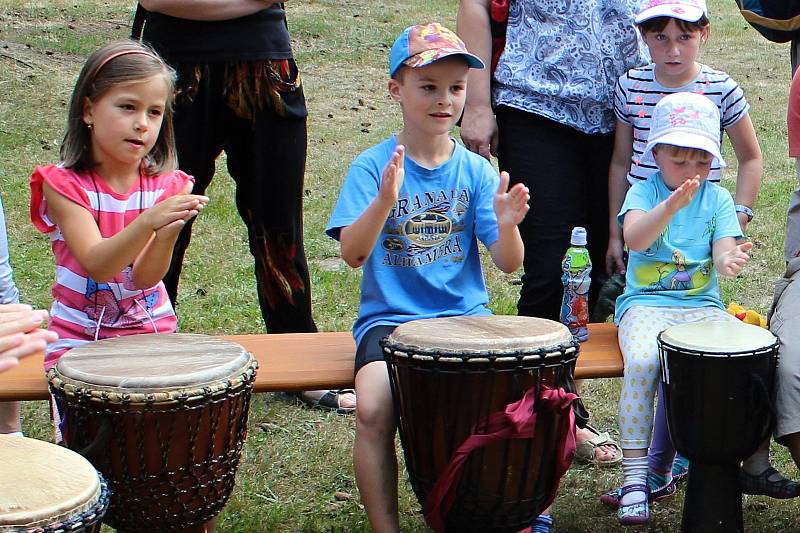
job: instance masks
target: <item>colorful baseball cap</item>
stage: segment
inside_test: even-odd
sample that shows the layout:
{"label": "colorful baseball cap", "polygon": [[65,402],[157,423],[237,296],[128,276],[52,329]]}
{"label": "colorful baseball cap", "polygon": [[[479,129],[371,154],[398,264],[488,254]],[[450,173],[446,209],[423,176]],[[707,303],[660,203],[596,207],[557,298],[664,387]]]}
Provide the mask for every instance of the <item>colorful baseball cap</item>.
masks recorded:
{"label": "colorful baseball cap", "polygon": [[470,68],[485,68],[483,61],[478,57],[468,52],[465,44],[455,33],[437,23],[430,23],[411,26],[405,29],[396,39],[391,49],[389,59],[389,76],[393,77],[399,68],[404,65],[414,68],[426,66],[438,60],[454,55],[461,55],[467,62]]}
{"label": "colorful baseball cap", "polygon": [[641,10],[635,19],[635,23],[638,24],[657,17],[665,17],[676,18],[688,22],[696,22],[708,16],[707,4],[705,0],[646,0]]}
{"label": "colorful baseball cap", "polygon": [[648,141],[642,157],[652,161],[652,149],[659,144],[667,144],[683,147],[701,149],[713,155],[721,168],[726,166],[720,151],[720,113],[716,105],[711,100],[704,96],[696,93],[680,92],[667,95],[658,102],[653,110]]}

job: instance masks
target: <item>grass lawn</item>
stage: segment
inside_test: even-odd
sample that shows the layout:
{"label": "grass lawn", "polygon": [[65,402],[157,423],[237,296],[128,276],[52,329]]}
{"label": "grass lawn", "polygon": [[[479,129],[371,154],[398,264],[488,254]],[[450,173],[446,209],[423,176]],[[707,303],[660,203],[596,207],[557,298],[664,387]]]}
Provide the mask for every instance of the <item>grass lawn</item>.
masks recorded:
{"label": "grass lawn", "polygon": [[[338,245],[322,231],[349,163],[359,152],[400,129],[400,114],[386,92],[386,65],[389,47],[399,30],[412,23],[435,19],[455,28],[456,0],[377,2],[366,0],[305,0],[286,3],[295,52],[302,72],[309,109],[309,152],[305,188],[306,250],[311,267],[315,318],[321,330],[348,330],[356,316],[360,273],[347,268],[338,258]],[[34,165],[56,162],[69,96],[84,58],[102,43],[129,35],[134,2],[119,0],[0,0],[0,154],[0,190],[5,207],[15,277],[25,302],[49,309],[53,262],[47,239],[35,231],[28,218],[28,177]],[[354,430],[353,417],[311,410],[280,394],[262,394],[254,398],[246,449],[235,492],[220,518],[219,532],[370,531],[354,480],[350,451]],[[788,45],[771,44],[746,25],[732,0],[709,0],[713,28],[700,60],[727,72],[743,86],[765,158],[764,179],[749,236],[755,244],[753,259],[742,276],[722,283],[723,298],[766,313],[771,300],[773,280],[783,272],[782,250],[786,203],[795,185],[794,164],[787,156],[785,113],[790,74]],[[182,280],[179,313],[182,332],[215,333],[263,333],[244,227],[235,211],[232,182],[220,157],[216,178],[208,194],[213,200],[196,225]],[[614,514],[599,503],[597,496],[621,481],[621,470],[574,466],[563,479],[554,511],[558,532],[600,532],[620,530]],[[800,508],[796,501],[776,501],[761,497],[745,497],[745,527],[750,531],[800,531]],[[595,426],[615,431],[619,379],[587,382],[585,393]],[[515,313],[517,287],[514,278],[487,267],[492,309],[501,314]],[[640,531],[672,531],[679,530],[682,490],[676,499],[654,506],[652,523]],[[405,532],[428,531],[402,472],[400,492],[401,526]],[[24,427],[29,436],[50,440],[47,404],[31,401],[24,406]],[[800,477],[785,449],[773,444],[774,464],[791,476]],[[724,186],[734,187],[736,161],[729,144],[724,151],[729,166],[724,175]]]}

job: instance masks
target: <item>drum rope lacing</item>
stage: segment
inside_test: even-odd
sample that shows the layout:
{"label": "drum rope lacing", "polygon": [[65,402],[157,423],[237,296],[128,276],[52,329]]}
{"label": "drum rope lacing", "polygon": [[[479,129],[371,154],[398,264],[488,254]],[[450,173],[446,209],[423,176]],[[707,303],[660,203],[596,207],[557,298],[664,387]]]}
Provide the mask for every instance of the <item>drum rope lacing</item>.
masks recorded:
{"label": "drum rope lacing", "polygon": [[[67,427],[91,426],[98,414],[108,424],[116,427],[107,430],[109,443],[103,448],[118,450],[121,476],[109,476],[114,467],[113,458],[106,452],[88,457],[98,470],[109,478],[112,505],[106,518],[114,527],[134,531],[146,522],[150,531],[159,531],[159,523],[165,532],[180,527],[201,524],[212,518],[224,507],[233,489],[235,475],[244,445],[250,400],[257,364],[254,360],[243,372],[223,382],[198,388],[158,393],[117,394],[105,390],[99,391],[65,382],[50,372],[51,387],[72,398],[75,403],[68,406],[64,415],[68,420]],[[148,473],[144,438],[136,438],[137,472],[132,472],[124,438],[132,420],[134,435],[144,435],[149,422],[158,436],[161,471],[155,474]],[[190,427],[186,456],[193,459],[183,466],[169,469],[170,445],[175,437],[176,419],[180,414]],[[209,425],[209,446],[204,458],[197,458],[198,436],[204,421]],[[219,420],[226,419],[225,433],[220,434]],[[76,440],[70,446],[81,447],[87,444]],[[98,428],[94,439],[102,438],[102,428]],[[203,501],[201,505],[196,505],[197,498]],[[214,452],[218,447],[223,453]]]}

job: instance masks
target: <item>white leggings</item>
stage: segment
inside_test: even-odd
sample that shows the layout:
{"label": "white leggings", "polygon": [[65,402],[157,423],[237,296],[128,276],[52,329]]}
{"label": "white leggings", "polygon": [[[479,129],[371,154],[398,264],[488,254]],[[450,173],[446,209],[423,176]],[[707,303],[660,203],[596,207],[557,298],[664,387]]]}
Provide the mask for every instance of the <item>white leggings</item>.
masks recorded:
{"label": "white leggings", "polygon": [[618,338],[621,352],[624,359],[624,375],[618,413],[622,448],[629,449],[645,449],[649,447],[653,427],[654,397],[660,377],[660,366],[657,339],[658,334],[669,327],[679,324],[710,320],[737,320],[731,315],[717,307],[683,308],[634,306],[627,310],[619,323]]}

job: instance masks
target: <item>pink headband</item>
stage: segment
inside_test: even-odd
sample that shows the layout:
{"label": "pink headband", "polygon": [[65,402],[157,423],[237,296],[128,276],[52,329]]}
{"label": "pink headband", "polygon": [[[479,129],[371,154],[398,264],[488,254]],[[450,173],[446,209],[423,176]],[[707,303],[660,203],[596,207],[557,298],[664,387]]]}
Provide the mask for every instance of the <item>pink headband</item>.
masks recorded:
{"label": "pink headband", "polygon": [[125,50],[114,53],[109,56],[102,61],[95,70],[91,78],[93,82],[102,68],[115,58],[125,55],[134,54],[140,54],[144,55],[149,56],[157,60],[160,60],[155,55],[145,50],[132,49],[134,50]]}

